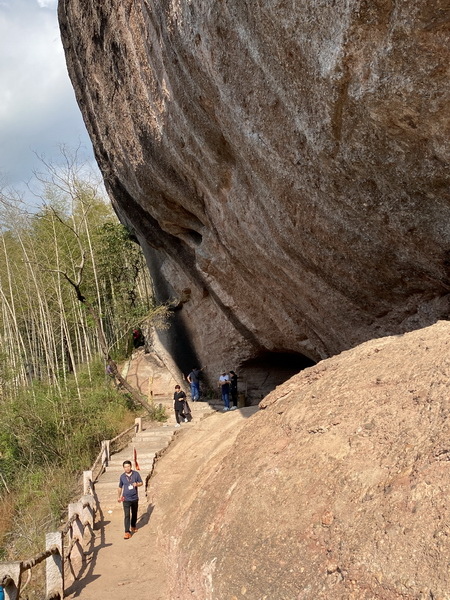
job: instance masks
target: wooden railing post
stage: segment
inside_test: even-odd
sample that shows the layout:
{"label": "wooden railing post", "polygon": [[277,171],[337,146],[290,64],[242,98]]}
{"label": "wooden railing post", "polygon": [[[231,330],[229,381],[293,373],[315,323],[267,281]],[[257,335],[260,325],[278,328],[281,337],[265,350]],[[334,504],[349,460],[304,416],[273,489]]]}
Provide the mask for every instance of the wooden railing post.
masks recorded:
{"label": "wooden railing post", "polygon": [[142,431],[142,417],[139,417],[135,418],[135,432],[136,434]]}
{"label": "wooden railing post", "polygon": [[46,534],[45,538],[46,544],[46,550],[49,550],[55,546],[59,548],[59,553],[53,554],[46,559],[46,588],[47,596],[54,593],[59,593],[61,600],[64,596],[64,589],[63,548],[63,536],[62,532],[52,532]]}
{"label": "wooden railing post", "polygon": [[93,492],[93,484],[92,477],[93,479],[93,474],[92,470],[88,470],[83,472],[83,494],[85,495],[92,494]]}

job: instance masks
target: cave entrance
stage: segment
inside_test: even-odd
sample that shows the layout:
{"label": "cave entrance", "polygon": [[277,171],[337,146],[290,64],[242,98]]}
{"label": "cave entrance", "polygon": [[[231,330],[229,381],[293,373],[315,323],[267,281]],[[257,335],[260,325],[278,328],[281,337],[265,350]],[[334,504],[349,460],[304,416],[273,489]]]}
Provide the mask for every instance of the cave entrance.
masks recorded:
{"label": "cave entrance", "polygon": [[256,404],[265,396],[277,386],[283,383],[297,373],[308,367],[314,366],[316,362],[308,357],[300,353],[284,352],[264,352],[257,356],[247,360],[241,364],[239,371],[240,380],[239,383],[239,389],[245,393],[247,404]]}

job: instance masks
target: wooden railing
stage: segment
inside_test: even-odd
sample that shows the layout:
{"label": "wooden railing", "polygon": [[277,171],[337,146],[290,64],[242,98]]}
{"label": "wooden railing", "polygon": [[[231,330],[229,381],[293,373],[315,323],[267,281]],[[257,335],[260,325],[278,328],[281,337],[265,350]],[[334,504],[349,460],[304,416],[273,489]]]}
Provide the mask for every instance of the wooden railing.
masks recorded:
{"label": "wooden railing", "polygon": [[95,517],[99,508],[95,492],[95,483],[108,465],[109,459],[114,450],[127,435],[141,431],[142,427],[142,418],[137,418],[134,425],[121,433],[111,440],[102,441],[101,449],[90,470],[83,472],[83,494],[79,501],[68,505],[68,520],[58,531],[45,534],[45,550],[30,560],[0,563],[0,584],[3,588],[5,600],[19,600],[21,593],[31,581],[31,569],[45,560],[45,575],[46,591],[45,600],[63,600],[65,592],[65,574],[68,569],[72,579],[76,579],[82,569],[84,561],[84,550],[94,535],[94,527]]}

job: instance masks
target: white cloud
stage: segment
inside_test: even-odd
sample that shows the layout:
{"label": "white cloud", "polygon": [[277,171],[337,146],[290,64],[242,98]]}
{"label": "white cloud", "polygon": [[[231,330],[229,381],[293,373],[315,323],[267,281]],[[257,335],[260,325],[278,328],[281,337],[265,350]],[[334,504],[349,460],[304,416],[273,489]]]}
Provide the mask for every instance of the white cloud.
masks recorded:
{"label": "white cloud", "polygon": [[38,5],[42,8],[56,8],[58,0],[37,0]]}
{"label": "white cloud", "polygon": [[56,0],[0,0],[0,171],[11,184],[29,179],[37,162],[34,152],[57,156],[59,144],[77,145],[80,141],[90,149],[90,144],[75,98],[67,72],[56,15]]}

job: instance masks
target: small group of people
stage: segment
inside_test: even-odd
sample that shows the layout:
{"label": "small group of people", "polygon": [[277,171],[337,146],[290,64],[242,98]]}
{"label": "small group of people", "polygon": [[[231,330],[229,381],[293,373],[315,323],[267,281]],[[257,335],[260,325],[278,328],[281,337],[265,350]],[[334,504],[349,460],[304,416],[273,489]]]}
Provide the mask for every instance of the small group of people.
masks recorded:
{"label": "small group of people", "polygon": [[[223,371],[219,378],[218,383],[223,404],[223,411],[236,410],[238,407],[238,376],[234,370]],[[180,385],[176,385],[173,399],[175,404],[173,406],[178,427],[184,422],[188,422],[192,420],[191,411],[186,396],[185,392],[181,389]],[[192,403],[200,400],[200,381],[202,373],[205,367],[200,368],[194,367],[186,378],[190,386]]]}
{"label": "small group of people", "polygon": [[224,406],[222,411],[236,410],[238,406],[238,377],[236,373],[232,370],[228,371],[229,372],[224,371],[220,376],[218,382],[219,387],[221,391],[221,396]]}

